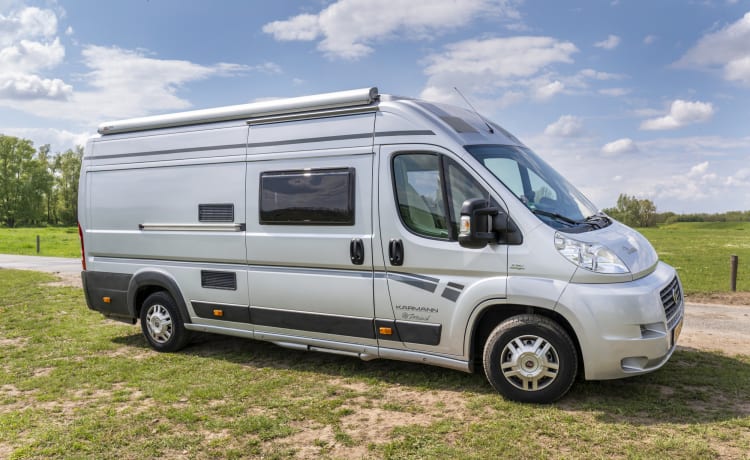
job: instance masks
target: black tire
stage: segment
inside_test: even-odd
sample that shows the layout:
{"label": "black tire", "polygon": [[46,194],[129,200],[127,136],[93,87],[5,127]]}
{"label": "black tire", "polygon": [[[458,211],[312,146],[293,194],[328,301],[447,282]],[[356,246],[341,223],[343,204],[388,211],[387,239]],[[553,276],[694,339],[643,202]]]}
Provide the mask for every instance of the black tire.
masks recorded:
{"label": "black tire", "polygon": [[190,331],[186,330],[176,304],[171,295],[164,291],[159,291],[148,296],[141,307],[140,320],[143,334],[151,347],[160,352],[173,352],[182,349],[190,340]]}
{"label": "black tire", "polygon": [[483,363],[486,376],[491,385],[506,398],[514,401],[534,403],[550,403],[559,399],[568,392],[575,380],[578,368],[578,362],[576,348],[570,337],[560,325],[548,318],[536,315],[520,315],[509,318],[497,326],[492,332],[485,343],[483,358]]}

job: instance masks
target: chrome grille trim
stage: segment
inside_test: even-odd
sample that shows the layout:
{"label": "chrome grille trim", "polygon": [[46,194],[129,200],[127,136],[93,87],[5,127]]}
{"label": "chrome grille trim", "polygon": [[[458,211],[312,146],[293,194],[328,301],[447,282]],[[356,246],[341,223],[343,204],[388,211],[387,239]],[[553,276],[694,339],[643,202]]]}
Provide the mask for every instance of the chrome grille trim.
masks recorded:
{"label": "chrome grille trim", "polygon": [[667,324],[667,329],[670,330],[675,327],[681,317],[684,303],[683,295],[677,278],[676,276],[660,293],[661,301],[664,308]]}

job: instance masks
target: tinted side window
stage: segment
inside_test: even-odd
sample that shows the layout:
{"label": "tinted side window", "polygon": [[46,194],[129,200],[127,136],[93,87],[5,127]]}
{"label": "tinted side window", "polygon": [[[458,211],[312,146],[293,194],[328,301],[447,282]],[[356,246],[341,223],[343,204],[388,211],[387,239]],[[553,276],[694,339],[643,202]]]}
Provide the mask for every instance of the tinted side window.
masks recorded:
{"label": "tinted side window", "polygon": [[451,207],[454,229],[458,229],[457,222],[460,218],[461,209],[465,200],[480,198],[491,199],[486,190],[462,168],[458,164],[452,160],[448,160],[447,164],[448,178],[448,194]]}
{"label": "tinted side window", "polygon": [[260,178],[260,223],[282,225],[354,225],[354,168],[337,168],[335,169],[325,169],[263,172]]}
{"label": "tinted side window", "polygon": [[444,203],[440,161],[440,156],[433,154],[414,153],[397,155],[393,160],[394,185],[399,212],[404,225],[417,234],[435,238],[449,238],[448,219]]}

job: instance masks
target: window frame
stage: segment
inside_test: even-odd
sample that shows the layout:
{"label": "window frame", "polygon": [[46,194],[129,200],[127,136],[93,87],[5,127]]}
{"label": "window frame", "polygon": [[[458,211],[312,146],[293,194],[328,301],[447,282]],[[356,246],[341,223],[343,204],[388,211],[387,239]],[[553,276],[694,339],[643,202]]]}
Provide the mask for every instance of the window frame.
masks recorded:
{"label": "window frame", "polygon": [[[448,163],[451,162],[479,185],[485,192],[490,200],[492,195],[488,188],[473,176],[467,168],[458,161],[443,153],[426,150],[417,150],[413,151],[407,151],[397,152],[391,156],[390,166],[391,170],[390,176],[396,212],[403,227],[411,233],[419,237],[439,241],[458,242],[458,228],[460,216],[454,215],[453,207],[450,201],[450,194],[448,190],[450,186],[450,178],[448,172]],[[429,155],[438,157],[438,172],[440,176],[440,184],[442,200],[442,210],[446,218],[448,236],[444,238],[420,233],[406,223],[401,213],[400,204],[397,188],[395,162],[398,157],[403,155]]]}
{"label": "window frame", "polygon": [[[356,202],[355,198],[356,184],[356,169],[352,167],[330,167],[328,168],[309,168],[289,170],[261,171],[259,177],[258,217],[260,225],[308,226],[354,226],[356,222]],[[264,178],[268,177],[290,175],[298,175],[303,176],[307,174],[334,173],[347,173],[348,189],[346,194],[348,202],[346,211],[347,221],[305,220],[270,220],[264,217],[263,199],[264,185]],[[268,214],[269,210],[264,212]]]}

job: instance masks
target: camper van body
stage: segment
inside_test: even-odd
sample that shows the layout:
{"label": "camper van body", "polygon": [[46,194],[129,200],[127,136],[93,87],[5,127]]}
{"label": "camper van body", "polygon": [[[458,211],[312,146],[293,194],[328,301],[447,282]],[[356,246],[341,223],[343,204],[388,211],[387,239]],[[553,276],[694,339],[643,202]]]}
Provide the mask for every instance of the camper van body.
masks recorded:
{"label": "camper van body", "polygon": [[511,134],[467,109],[378,94],[375,88],[105,123],[86,144],[79,188],[79,216],[84,268],[82,274],[88,307],[108,317],[132,323],[140,319],[145,336],[155,349],[169,352],[184,346],[193,330],[274,342],[281,346],[356,356],[364,360],[383,358],[432,364],[471,373],[479,362],[495,388],[514,400],[548,402],[563,396],[580,372],[588,379],[614,379],[659,369],[672,355],[683,318],[682,286],[674,269],[659,261],[653,247],[637,232],[592,209],[587,200]]}

